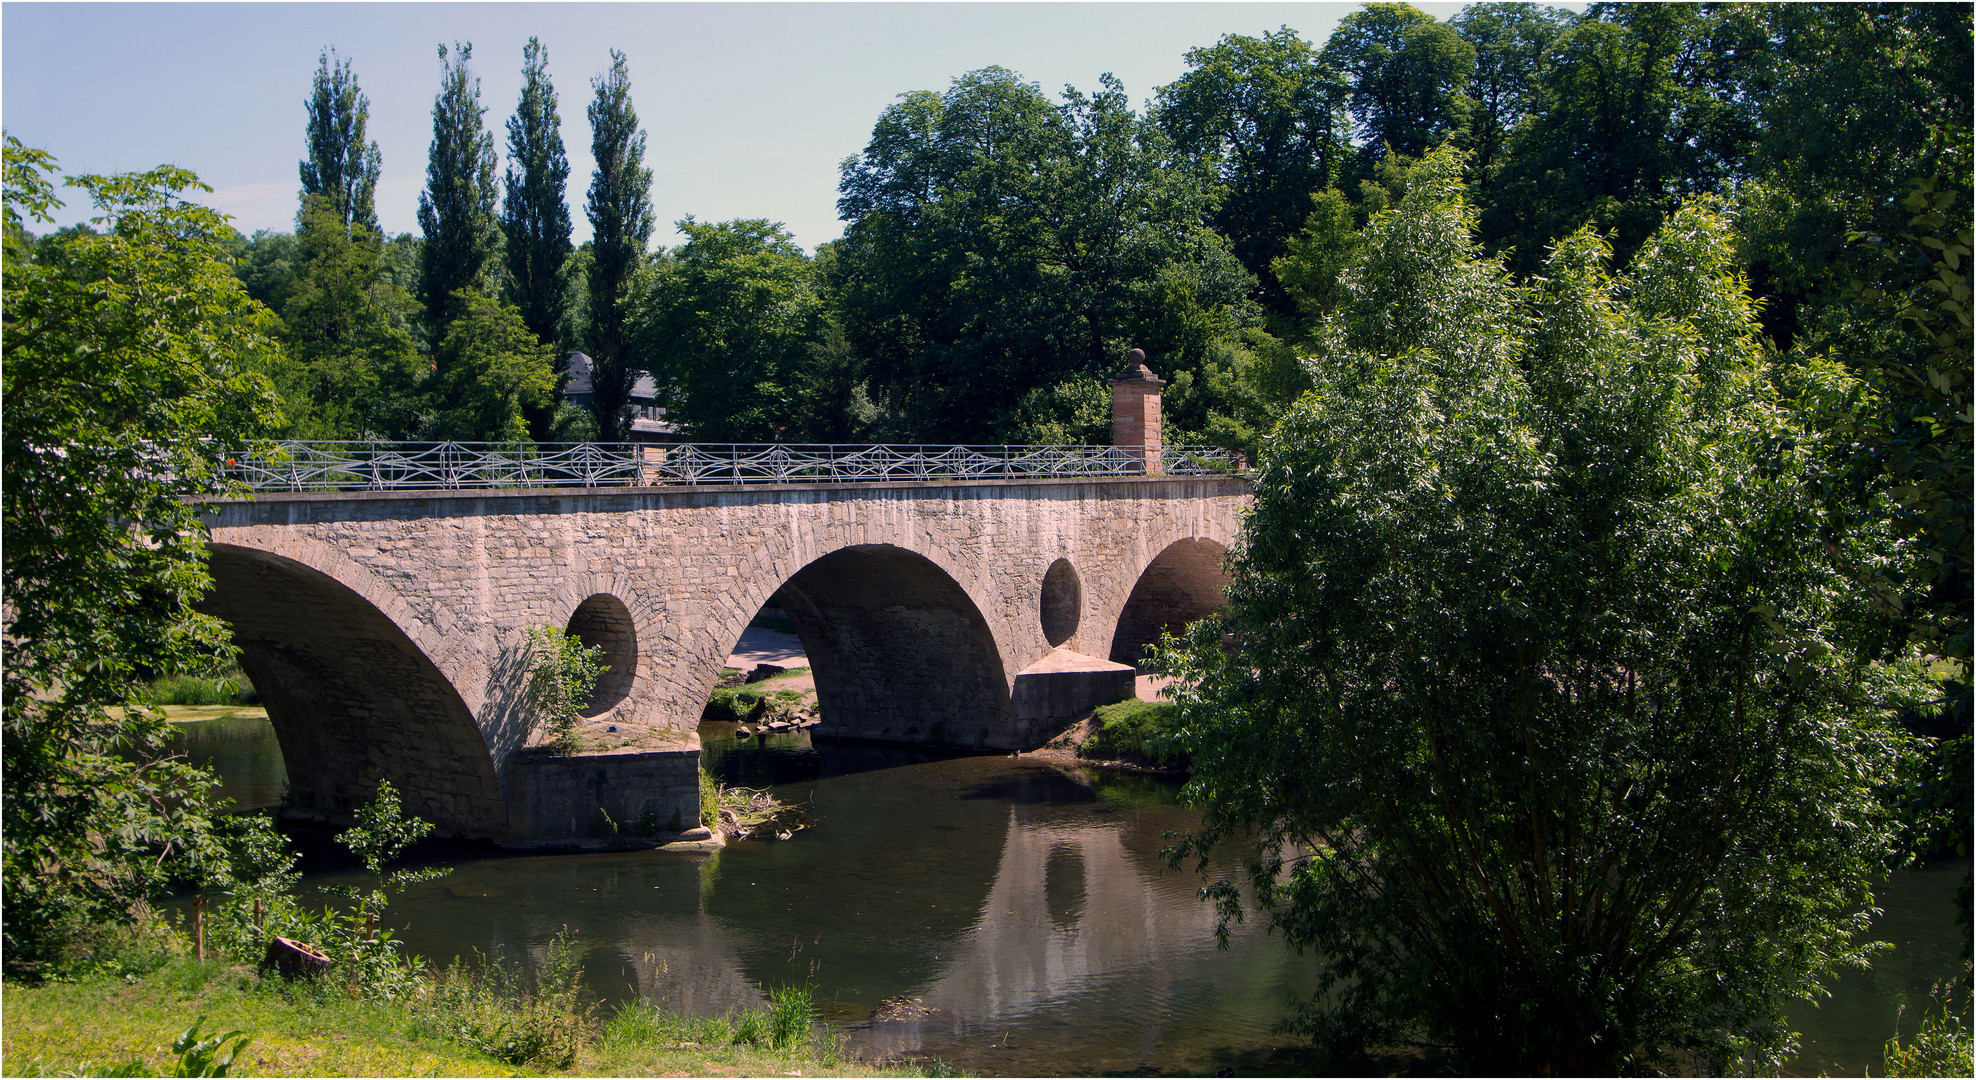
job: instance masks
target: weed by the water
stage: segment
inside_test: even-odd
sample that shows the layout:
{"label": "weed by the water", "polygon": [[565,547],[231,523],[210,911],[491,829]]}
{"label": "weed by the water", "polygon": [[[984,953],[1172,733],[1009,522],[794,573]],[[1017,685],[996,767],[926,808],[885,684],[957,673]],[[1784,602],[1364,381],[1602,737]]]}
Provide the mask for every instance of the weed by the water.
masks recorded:
{"label": "weed by the water", "polygon": [[588,1027],[591,1008],[581,1000],[581,967],[565,929],[552,938],[530,988],[519,964],[480,957],[472,967],[456,963],[432,978],[424,1007],[436,1031],[504,1063],[564,1069],[574,1062]]}
{"label": "weed by the water", "polygon": [[806,987],[784,987],[773,992],[767,1005],[715,1017],[690,1017],[671,1013],[640,1002],[621,1008],[606,1021],[598,1044],[606,1053],[619,1053],[656,1046],[721,1047],[747,1047],[780,1052],[807,1046],[812,1040],[815,1023],[814,999]]}

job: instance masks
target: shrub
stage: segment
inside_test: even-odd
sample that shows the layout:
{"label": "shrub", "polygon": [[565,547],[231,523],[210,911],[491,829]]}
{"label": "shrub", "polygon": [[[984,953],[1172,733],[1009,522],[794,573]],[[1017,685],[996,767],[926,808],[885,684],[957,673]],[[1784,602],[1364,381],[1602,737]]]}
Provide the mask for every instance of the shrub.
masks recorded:
{"label": "shrub", "polygon": [[609,667],[602,662],[602,646],[585,646],[582,641],[553,626],[540,626],[527,628],[530,656],[529,677],[526,701],[533,727],[548,731],[550,745],[565,751],[575,749],[574,731],[591,699],[599,678]]}

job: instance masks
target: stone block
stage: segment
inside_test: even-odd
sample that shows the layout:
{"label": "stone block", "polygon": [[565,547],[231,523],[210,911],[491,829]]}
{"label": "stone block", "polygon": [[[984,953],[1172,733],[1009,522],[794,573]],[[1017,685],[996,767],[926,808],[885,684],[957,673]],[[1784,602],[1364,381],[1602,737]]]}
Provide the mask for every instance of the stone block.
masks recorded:
{"label": "stone block", "polygon": [[1011,699],[1017,721],[1068,718],[1098,706],[1132,698],[1135,692],[1135,670],[1129,666],[1059,648],[1017,674]]}

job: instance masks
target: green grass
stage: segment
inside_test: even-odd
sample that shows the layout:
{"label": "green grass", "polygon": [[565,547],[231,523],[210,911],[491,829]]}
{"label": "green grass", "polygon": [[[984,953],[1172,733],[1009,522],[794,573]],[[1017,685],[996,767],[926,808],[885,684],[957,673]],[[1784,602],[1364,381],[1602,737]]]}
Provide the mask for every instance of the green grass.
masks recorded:
{"label": "green grass", "polygon": [[1078,748],[1078,756],[1092,760],[1119,760],[1154,768],[1185,769],[1189,763],[1188,755],[1176,740],[1177,711],[1172,703],[1130,700],[1099,707],[1094,714],[1098,730]]}
{"label": "green grass", "polygon": [[587,1028],[583,1044],[570,1068],[523,1070],[462,1046],[417,1001],[381,1002],[263,979],[248,966],[175,958],[142,976],[105,974],[32,986],[12,979],[1,985],[0,1073],[7,1075],[80,1075],[120,1067],[136,1058],[157,1073],[176,1061],[167,1048],[194,1020],[205,1016],[202,1031],[242,1030],[252,1037],[233,1068],[237,1075],[461,1076],[564,1075],[772,1075],[923,1076],[911,1066],[875,1067],[842,1059],[837,1041],[812,1026],[808,997],[800,991],[779,992],[767,1006],[720,1018],[685,1018],[643,1005],[630,1006]]}
{"label": "green grass", "polygon": [[237,668],[211,675],[174,674],[162,677],[149,684],[142,696],[144,703],[154,705],[210,706],[258,703],[259,699],[256,691],[243,672]]}
{"label": "green grass", "polygon": [[0,1071],[8,1075],[89,1074],[139,1059],[156,1072],[176,1061],[168,1047],[197,1017],[206,1016],[205,1031],[243,1030],[253,1037],[233,1067],[241,1075],[515,1075],[515,1070],[439,1037],[403,1008],[326,993],[283,993],[264,984],[251,968],[176,958],[146,976],[95,975],[73,982],[27,986],[10,979],[0,989],[6,1021],[0,1046]]}
{"label": "green grass", "polygon": [[805,675],[810,669],[802,666],[758,682],[730,687],[719,687],[712,691],[702,716],[704,720],[738,723],[746,722],[755,712],[758,704],[764,697],[781,703],[786,709],[794,709],[802,705],[810,696],[810,691],[783,688],[776,685],[781,681]]}

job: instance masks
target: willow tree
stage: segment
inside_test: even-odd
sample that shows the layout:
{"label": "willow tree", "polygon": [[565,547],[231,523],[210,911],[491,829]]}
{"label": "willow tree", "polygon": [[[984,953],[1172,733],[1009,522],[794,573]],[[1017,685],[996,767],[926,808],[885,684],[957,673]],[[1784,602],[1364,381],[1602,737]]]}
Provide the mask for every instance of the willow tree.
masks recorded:
{"label": "willow tree", "polygon": [[1291,943],[1320,957],[1320,989],[1302,1018],[1308,1032],[1335,1050],[1419,1040],[1450,1047],[1477,1073],[1608,1074],[1676,1066],[1776,1068],[1790,1045],[1783,1000],[1818,995],[1835,966],[1864,960],[1871,883],[1895,859],[1897,827],[1878,790],[1891,783],[1908,742],[1888,717],[1923,685],[1911,667],[1873,656],[1848,634],[1873,620],[1839,566],[1889,556],[1884,534],[1819,534],[1818,505],[1803,490],[1816,448],[1766,382],[1754,316],[1721,217],[1695,206],[1674,215],[1618,277],[1605,239],[1587,230],[1559,242],[1541,278],[1520,287],[1478,249],[1455,153],[1426,158],[1398,207],[1375,218],[1345,275],[1342,313],[1325,323],[1308,366],[1315,387],[1286,416],[1263,460],[1225,609],[1168,653],[1205,824],[1175,854],[1246,844],[1245,869],[1212,884],[1227,918],[1239,913],[1242,878]]}

